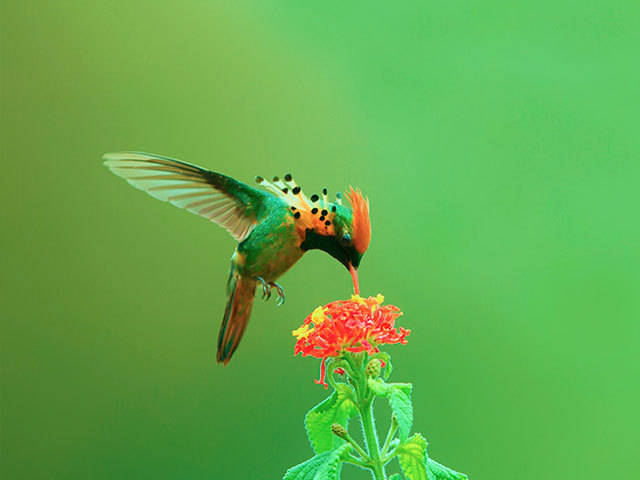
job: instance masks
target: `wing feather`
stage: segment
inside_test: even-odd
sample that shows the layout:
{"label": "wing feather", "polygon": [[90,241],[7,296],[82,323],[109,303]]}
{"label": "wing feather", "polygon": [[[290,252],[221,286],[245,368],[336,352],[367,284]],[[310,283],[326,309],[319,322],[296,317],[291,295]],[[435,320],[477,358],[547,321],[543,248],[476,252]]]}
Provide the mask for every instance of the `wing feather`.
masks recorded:
{"label": "wing feather", "polygon": [[118,152],[104,155],[105,165],[115,174],[125,179],[128,183],[152,196],[204,217],[226,228],[233,237],[240,241],[248,237],[258,220],[265,198],[271,194],[251,187],[224,175],[204,169],[188,163],[152,154],[136,152]]}

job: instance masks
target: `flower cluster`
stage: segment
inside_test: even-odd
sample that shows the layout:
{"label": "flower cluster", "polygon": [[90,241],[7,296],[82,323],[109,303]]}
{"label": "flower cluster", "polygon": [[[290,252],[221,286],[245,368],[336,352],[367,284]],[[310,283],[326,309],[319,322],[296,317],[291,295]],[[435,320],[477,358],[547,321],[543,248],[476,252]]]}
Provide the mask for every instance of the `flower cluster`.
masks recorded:
{"label": "flower cluster", "polygon": [[311,356],[322,359],[320,381],[315,381],[326,386],[324,381],[325,373],[325,360],[330,357],[338,357],[344,352],[367,352],[371,354],[379,352],[378,346],[384,344],[408,343],[406,338],[411,331],[401,327],[395,328],[395,320],[403,313],[394,305],[382,305],[384,297],[380,294],[375,297],[363,298],[358,295],[353,295],[350,300],[335,301],[315,309],[305,320],[302,326],[291,333],[297,337],[294,354],[300,353],[304,356]]}

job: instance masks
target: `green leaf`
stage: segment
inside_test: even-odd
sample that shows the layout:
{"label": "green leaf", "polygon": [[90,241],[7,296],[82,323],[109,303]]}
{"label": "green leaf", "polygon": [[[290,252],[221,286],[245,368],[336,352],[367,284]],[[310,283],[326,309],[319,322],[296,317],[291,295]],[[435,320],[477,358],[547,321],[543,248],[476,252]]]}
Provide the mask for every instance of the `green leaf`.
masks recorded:
{"label": "green leaf", "polygon": [[304,462],[288,469],[283,478],[283,480],[313,480],[320,467],[323,466],[332,452],[325,452],[320,454],[319,454]]}
{"label": "green leaf", "polygon": [[436,477],[427,474],[427,450],[426,452],[427,442],[421,434],[415,434],[405,442],[398,447],[396,451],[400,465],[404,474],[408,480],[432,480]]}
{"label": "green leaf", "polygon": [[352,389],[347,385],[342,383],[338,383],[332,395],[309,411],[305,417],[305,426],[308,438],[312,447],[316,453],[320,453],[331,450],[343,444],[344,440],[334,435],[331,430],[331,425],[336,422],[346,427],[349,420],[358,414],[358,410],[354,400]]}
{"label": "green leaf", "polygon": [[389,401],[392,411],[395,416],[398,423],[399,433],[399,437],[401,441],[405,441],[410,433],[413,421],[413,409],[411,399],[412,384],[390,384],[391,388],[389,394]]}
{"label": "green leaf", "polygon": [[285,474],[282,480],[339,480],[342,462],[346,458],[353,447],[349,444],[345,444],[335,449],[319,454],[304,462],[289,469]]}
{"label": "green leaf", "polygon": [[376,379],[368,378],[368,385],[375,395],[385,397],[389,394],[390,385],[383,380],[378,378]]}
{"label": "green leaf", "polygon": [[391,475],[388,480],[403,480],[403,478],[401,474],[397,473],[392,475]]}
{"label": "green leaf", "polygon": [[397,420],[399,428],[399,437],[401,441],[405,441],[410,433],[413,421],[413,411],[411,399],[412,385],[407,383],[387,383],[380,379],[370,379],[368,381],[369,388],[378,396],[384,397],[388,398],[393,413]]}
{"label": "green leaf", "polygon": [[434,460],[429,458],[427,461],[427,467],[430,473],[433,474],[434,478],[438,480],[469,480],[466,474],[460,473],[449,468],[439,463]]}
{"label": "green leaf", "polygon": [[349,444],[344,444],[331,452],[324,464],[319,468],[316,474],[313,478],[313,480],[335,480],[339,479],[343,460],[348,457],[349,453],[353,447]]}

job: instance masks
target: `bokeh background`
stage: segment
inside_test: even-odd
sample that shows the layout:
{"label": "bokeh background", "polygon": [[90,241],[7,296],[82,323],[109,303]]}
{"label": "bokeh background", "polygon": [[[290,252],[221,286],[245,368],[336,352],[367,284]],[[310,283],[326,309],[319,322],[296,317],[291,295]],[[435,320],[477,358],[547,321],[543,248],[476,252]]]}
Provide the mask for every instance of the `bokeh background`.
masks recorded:
{"label": "bokeh background", "polygon": [[[100,165],[103,152],[130,149],[162,153],[248,180],[291,172],[310,194],[326,185],[332,193],[357,184],[370,196],[374,235],[360,272],[364,294],[382,293],[406,312],[401,324],[412,329],[409,346],[392,348],[396,380],[415,383],[415,428],[428,437],[431,456],[477,479],[615,478],[638,473],[640,269],[639,187],[640,5],[637,1],[302,2],[118,1],[1,2],[1,172],[0,176],[2,344],[1,401],[1,477],[9,479],[215,478],[280,479],[286,468],[311,456],[302,424],[304,412],[326,395],[313,381],[319,371],[316,360],[292,357],[292,331],[315,306],[348,295],[351,281],[345,269],[320,251],[309,254],[282,279],[289,298],[283,307],[257,301],[250,328],[233,362],[226,369],[215,363],[215,343],[225,301],[224,288],[234,241],[221,228],[135,190]],[[347,465],[343,479],[365,479],[367,475]]]}

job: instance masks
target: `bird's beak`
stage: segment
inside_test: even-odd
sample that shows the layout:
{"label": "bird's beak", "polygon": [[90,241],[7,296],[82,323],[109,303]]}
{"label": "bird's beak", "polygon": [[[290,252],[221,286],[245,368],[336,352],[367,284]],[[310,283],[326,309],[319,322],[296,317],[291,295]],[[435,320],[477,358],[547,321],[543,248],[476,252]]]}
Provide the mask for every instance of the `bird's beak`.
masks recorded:
{"label": "bird's beak", "polygon": [[353,282],[355,295],[359,295],[360,294],[358,277],[357,268],[358,267],[354,267],[349,261],[349,270],[351,274]]}

